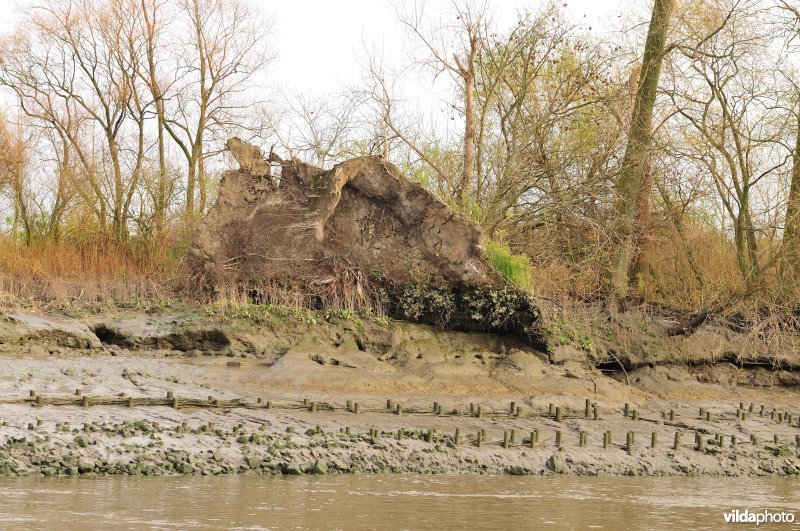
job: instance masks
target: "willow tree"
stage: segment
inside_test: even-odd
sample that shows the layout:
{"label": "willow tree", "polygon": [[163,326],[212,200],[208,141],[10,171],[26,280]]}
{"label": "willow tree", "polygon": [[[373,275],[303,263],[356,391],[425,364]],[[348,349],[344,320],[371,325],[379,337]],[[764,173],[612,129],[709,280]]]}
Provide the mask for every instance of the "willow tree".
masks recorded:
{"label": "willow tree", "polygon": [[631,265],[640,251],[636,236],[636,227],[649,202],[651,180],[648,175],[648,161],[653,141],[652,123],[662,63],[667,50],[666,39],[670,20],[676,0],[655,0],[645,46],[640,75],[629,128],[627,146],[616,185],[617,197],[615,217],[615,254],[609,268],[608,275],[615,296],[621,298],[627,295],[632,273]]}

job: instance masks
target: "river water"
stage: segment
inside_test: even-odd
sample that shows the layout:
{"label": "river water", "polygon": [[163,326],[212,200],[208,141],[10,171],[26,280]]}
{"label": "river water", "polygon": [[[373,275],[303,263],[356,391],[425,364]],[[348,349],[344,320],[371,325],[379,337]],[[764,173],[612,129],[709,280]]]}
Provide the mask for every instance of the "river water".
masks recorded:
{"label": "river water", "polygon": [[[800,523],[800,481],[780,478],[590,478],[568,477],[339,475],[316,477],[259,477],[255,476],[147,478],[123,477],[87,478],[25,478],[0,480],[0,529],[29,529],[435,529],[450,528],[471,529],[718,529],[725,526],[723,513],[736,509],[755,511],[793,512]],[[779,527],[796,530],[799,523]]]}

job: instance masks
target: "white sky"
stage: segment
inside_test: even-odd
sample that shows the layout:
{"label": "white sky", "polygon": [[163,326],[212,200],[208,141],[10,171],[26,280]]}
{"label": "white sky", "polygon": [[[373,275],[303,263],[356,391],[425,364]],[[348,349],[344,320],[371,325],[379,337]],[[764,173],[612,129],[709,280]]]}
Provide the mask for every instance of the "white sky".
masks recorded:
{"label": "white sky", "polygon": [[[388,58],[399,57],[410,52],[405,49],[402,34],[398,29],[393,9],[387,0],[254,0],[272,17],[275,24],[275,35],[272,42],[277,56],[271,72],[282,82],[295,85],[305,92],[329,92],[341,85],[358,79],[360,72],[356,57],[361,52],[363,40],[374,42],[379,47],[383,47]],[[586,25],[601,28],[619,13],[623,4],[632,4],[635,0],[564,0],[575,20],[586,21]],[[503,22],[512,20],[515,13],[526,8],[533,9],[543,4],[545,0],[490,0],[493,18],[503,27]],[[429,1],[431,12],[436,1]]]}
{"label": "white sky", "polygon": [[[277,56],[270,69],[270,78],[276,85],[284,87],[297,86],[302,92],[327,93],[338,90],[341,84],[356,81],[360,72],[356,58],[364,40],[383,46],[388,59],[401,57],[409,50],[404,50],[391,5],[385,0],[251,0],[273,19],[272,52]],[[636,0],[564,0],[575,19],[600,30],[627,5],[633,4]],[[490,0],[494,19],[501,23],[512,19],[516,11],[540,6],[546,0]],[[14,27],[17,0],[0,0],[0,34]],[[430,10],[438,0],[428,0]]]}

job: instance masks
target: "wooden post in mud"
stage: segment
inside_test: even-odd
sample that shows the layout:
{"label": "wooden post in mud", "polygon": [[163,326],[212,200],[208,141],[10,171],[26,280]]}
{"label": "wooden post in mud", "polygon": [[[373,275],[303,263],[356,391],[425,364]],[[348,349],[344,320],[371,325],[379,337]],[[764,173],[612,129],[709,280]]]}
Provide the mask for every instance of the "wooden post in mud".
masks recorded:
{"label": "wooden post in mud", "polygon": [[479,449],[482,445],[482,434],[481,430],[478,430],[476,440],[476,444]]}
{"label": "wooden post in mud", "polygon": [[699,410],[699,417],[701,418],[703,417],[705,413],[705,409],[702,407],[700,407]]}
{"label": "wooden post in mud", "polygon": [[355,402],[353,408],[353,410],[354,414],[358,414],[360,411],[360,404],[357,402]]}
{"label": "wooden post in mud", "polygon": [[259,405],[263,403],[263,398],[261,397],[257,397],[257,404],[259,404]]}
{"label": "wooden post in mud", "polygon": [[741,417],[740,417],[742,421],[745,421],[746,419],[747,413],[743,411],[741,413]]}
{"label": "wooden post in mud", "polygon": [[556,431],[556,448],[561,449],[563,445],[563,439],[562,432],[560,431]]}
{"label": "wooden post in mud", "polygon": [[346,409],[348,410],[352,410],[352,402],[351,400],[347,400],[346,403]]}
{"label": "wooden post in mud", "polygon": [[430,429],[427,432],[425,441],[432,444],[433,438],[433,431],[434,430]]}
{"label": "wooden post in mud", "polygon": [[603,448],[606,449],[610,446],[611,440],[611,432],[607,430],[604,434],[603,441]]}
{"label": "wooden post in mud", "polygon": [[651,448],[656,448],[657,444],[657,432],[653,431],[651,437]]}
{"label": "wooden post in mud", "polygon": [[43,402],[43,398],[41,395],[37,395],[34,400],[36,405],[41,406]]}
{"label": "wooden post in mud", "polygon": [[439,412],[439,403],[437,402],[433,402],[433,412],[434,414],[438,414]]}
{"label": "wooden post in mud", "polygon": [[676,451],[680,448],[681,440],[681,432],[677,431],[676,432],[674,438],[673,450]]}
{"label": "wooden post in mud", "polygon": [[798,447],[800,447],[800,435],[796,435],[795,438],[795,445]]}
{"label": "wooden post in mud", "polygon": [[82,407],[86,408],[90,407],[90,400],[88,396],[83,396],[82,401]]}
{"label": "wooden post in mud", "polygon": [[393,409],[392,399],[387,399],[386,402],[386,409],[390,411]]}
{"label": "wooden post in mud", "polygon": [[345,434],[349,436],[351,434],[351,430],[350,426],[346,426],[348,427],[345,427]]}
{"label": "wooden post in mud", "polygon": [[511,401],[510,404],[510,413],[513,415],[516,411],[516,403],[513,401]]}
{"label": "wooden post in mud", "polygon": [[634,409],[632,413],[632,418],[634,421],[638,421],[639,419],[639,413],[637,409]]}
{"label": "wooden post in mud", "polygon": [[520,417],[522,414],[522,408],[521,406],[517,406],[514,412],[514,416],[516,417]]}
{"label": "wooden post in mud", "polygon": [[454,444],[457,445],[459,444],[460,440],[460,429],[458,428],[455,429],[454,440]]}
{"label": "wooden post in mud", "polygon": [[81,396],[81,389],[77,389],[76,387],[75,392],[75,396]]}
{"label": "wooden post in mud", "polygon": [[585,399],[585,417],[588,418],[589,418],[590,414],[590,401],[587,397],[587,399]]}
{"label": "wooden post in mud", "polygon": [[737,439],[736,435],[732,435],[731,438],[731,447],[735,447],[737,443]]}
{"label": "wooden post in mud", "polygon": [[483,415],[483,411],[482,406],[478,406],[477,409],[477,418],[481,419]]}
{"label": "wooden post in mud", "polygon": [[629,454],[632,452],[634,445],[634,432],[633,432],[628,431],[627,434],[626,446],[626,450]]}
{"label": "wooden post in mud", "polygon": [[515,429],[511,429],[510,432],[510,442],[511,444],[515,444]]}
{"label": "wooden post in mud", "polygon": [[630,405],[629,403],[625,403],[624,406],[624,416],[626,417],[630,416]]}
{"label": "wooden post in mud", "polygon": [[533,431],[530,434],[529,444],[530,448],[535,448],[536,441],[538,433]]}
{"label": "wooden post in mud", "polygon": [[758,440],[756,436],[753,434],[751,434],[750,438],[751,444],[756,445],[758,444]]}
{"label": "wooden post in mud", "polygon": [[674,422],[675,415],[674,410],[671,409],[669,413],[669,418],[670,422]]}
{"label": "wooden post in mud", "polygon": [[748,410],[751,414],[754,410],[754,404],[752,403],[750,403]]}
{"label": "wooden post in mud", "polygon": [[586,447],[587,433],[586,431],[582,431],[580,432],[579,441],[579,446],[582,447]]}
{"label": "wooden post in mud", "polygon": [[395,414],[399,416],[400,414],[401,416],[403,412],[403,408],[402,405],[398,403],[398,404],[395,405]]}
{"label": "wooden post in mud", "polygon": [[397,430],[397,440],[400,441],[402,440],[403,436],[403,430],[402,428]]}
{"label": "wooden post in mud", "polygon": [[172,408],[176,410],[180,409],[179,408],[179,401],[177,397],[173,397],[172,400]]}
{"label": "wooden post in mud", "polygon": [[759,415],[763,417],[765,409],[765,407],[763,404],[760,406],[760,410]]}
{"label": "wooden post in mud", "polygon": [[267,410],[268,409],[271,409],[272,403],[271,405],[271,401],[267,401],[265,406]]}
{"label": "wooden post in mud", "polygon": [[30,391],[29,389],[29,397],[31,398],[35,398],[36,394],[35,390],[31,389]]}
{"label": "wooden post in mud", "polygon": [[556,407],[555,416],[555,421],[557,422],[561,422],[562,420],[561,407],[559,406],[560,407]]}
{"label": "wooden post in mud", "polygon": [[510,448],[509,447],[509,433],[508,431],[504,431],[503,438],[503,447],[506,449]]}
{"label": "wooden post in mud", "polygon": [[706,413],[706,421],[711,421],[711,413],[712,412],[708,411]]}
{"label": "wooden post in mud", "polygon": [[548,413],[551,417],[554,413],[554,405],[551,401],[551,403],[549,403],[549,409]]}
{"label": "wooden post in mud", "polygon": [[696,450],[699,451],[703,451],[703,437],[701,433],[697,432],[696,433]]}
{"label": "wooden post in mud", "polygon": [[166,396],[167,400],[171,400],[174,398],[174,394],[173,391],[167,391]]}
{"label": "wooden post in mud", "polygon": [[593,406],[593,417],[595,421],[599,420],[599,407],[595,403]]}
{"label": "wooden post in mud", "polygon": [[538,429],[532,432],[532,438],[533,444],[534,444],[538,443],[539,439],[539,433]]}
{"label": "wooden post in mud", "polygon": [[127,407],[133,407],[133,399],[132,397],[128,397],[126,403]]}
{"label": "wooden post in mud", "polygon": [[309,408],[312,413],[317,411],[317,406],[316,402],[311,402]]}
{"label": "wooden post in mud", "polygon": [[774,444],[778,445],[780,442],[778,434],[774,434],[773,439]]}
{"label": "wooden post in mud", "polygon": [[470,403],[470,415],[471,417],[475,415],[475,408],[474,403]]}

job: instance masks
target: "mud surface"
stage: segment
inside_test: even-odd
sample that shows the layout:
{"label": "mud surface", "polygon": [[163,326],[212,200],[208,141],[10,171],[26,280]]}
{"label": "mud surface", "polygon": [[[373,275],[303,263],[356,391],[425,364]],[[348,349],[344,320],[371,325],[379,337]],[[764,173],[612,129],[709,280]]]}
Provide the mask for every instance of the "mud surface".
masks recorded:
{"label": "mud surface", "polygon": [[[577,354],[558,358],[556,350],[540,353],[508,337],[438,331],[426,326],[357,317],[271,311],[253,315],[215,314],[196,307],[153,313],[119,311],[70,318],[18,310],[0,316],[0,473],[24,475],[291,473],[381,472],[554,474],[749,475],[800,473],[797,440],[800,430],[797,387],[778,384],[793,381],[795,372],[742,367],[726,362],[695,364],[656,364],[612,372],[597,366],[596,355],[574,347]],[[627,433],[634,432],[634,445],[627,451]],[[611,443],[603,448],[604,433],[611,431]],[[562,450],[556,448],[556,433],[561,432]],[[486,432],[479,447],[477,439],[479,430]],[[697,451],[696,435],[702,438],[702,449]],[[676,451],[675,433],[682,434]]]}

